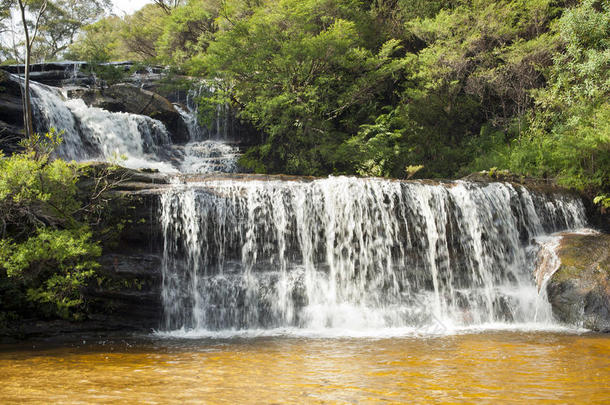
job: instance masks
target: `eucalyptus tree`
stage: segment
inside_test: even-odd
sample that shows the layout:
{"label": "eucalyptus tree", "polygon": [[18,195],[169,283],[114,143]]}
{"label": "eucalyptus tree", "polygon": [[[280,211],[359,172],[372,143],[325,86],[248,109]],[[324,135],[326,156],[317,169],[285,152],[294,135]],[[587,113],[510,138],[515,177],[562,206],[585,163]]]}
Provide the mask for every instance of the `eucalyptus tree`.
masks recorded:
{"label": "eucalyptus tree", "polygon": [[35,53],[36,60],[51,60],[56,59],[62,55],[75,40],[82,27],[93,23],[101,18],[111,7],[111,0],[91,0],[87,1],[75,0],[54,0],[49,2],[46,12],[41,17],[40,35],[36,44]]}
{"label": "eucalyptus tree", "polygon": [[[82,27],[95,21],[105,13],[111,6],[110,0],[90,0],[86,1],[72,0],[2,0],[0,7],[0,18],[4,17],[1,21],[9,21],[13,15],[19,22],[18,29],[13,29],[13,36],[18,39],[13,49],[15,60],[22,60],[24,64],[24,82],[23,89],[24,123],[25,134],[30,137],[34,134],[30,94],[30,66],[33,61],[39,61],[56,59],[73,43],[78,32]],[[5,26],[8,24],[0,24],[0,29]]]}
{"label": "eucalyptus tree", "polygon": [[158,5],[165,13],[170,14],[171,14],[172,10],[176,8],[183,3],[183,0],[153,0],[154,4]]}
{"label": "eucalyptus tree", "polygon": [[33,138],[34,134],[32,109],[30,95],[30,68],[32,48],[38,34],[42,17],[48,6],[48,0],[18,0],[17,3],[23,28],[23,33],[25,38],[24,51],[25,49],[24,85],[22,95],[22,99],[24,110],[24,129],[25,133],[29,138]]}

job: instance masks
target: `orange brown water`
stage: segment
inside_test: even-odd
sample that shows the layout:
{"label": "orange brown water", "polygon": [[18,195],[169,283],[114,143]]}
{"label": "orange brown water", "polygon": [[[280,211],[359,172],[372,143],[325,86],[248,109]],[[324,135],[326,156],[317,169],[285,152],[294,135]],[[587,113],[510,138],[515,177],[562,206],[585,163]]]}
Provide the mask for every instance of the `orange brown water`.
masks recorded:
{"label": "orange brown water", "polygon": [[314,339],[285,337],[215,340],[166,340],[151,338],[72,344],[43,348],[33,347],[33,343],[11,346],[0,346],[0,403],[225,403],[230,404],[269,403],[361,403],[447,402],[528,403],[608,403],[610,399],[610,336],[591,334],[580,335],[559,333],[488,332],[444,337],[375,339]]}

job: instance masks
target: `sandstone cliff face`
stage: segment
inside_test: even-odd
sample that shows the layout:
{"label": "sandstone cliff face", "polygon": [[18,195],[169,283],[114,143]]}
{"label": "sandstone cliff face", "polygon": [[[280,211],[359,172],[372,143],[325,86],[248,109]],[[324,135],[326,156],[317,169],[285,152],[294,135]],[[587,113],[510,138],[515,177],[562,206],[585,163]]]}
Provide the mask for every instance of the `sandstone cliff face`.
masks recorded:
{"label": "sandstone cliff face", "polygon": [[554,314],[561,322],[598,331],[610,332],[610,234],[581,235],[577,234],[568,234],[563,237],[558,252],[561,263],[559,268],[550,279],[547,288],[548,297],[553,309]]}
{"label": "sandstone cliff face", "polygon": [[[103,214],[100,225],[103,253],[100,259],[101,268],[96,274],[97,282],[91,284],[85,292],[86,299],[89,303],[90,320],[102,322],[108,330],[139,330],[147,332],[159,328],[162,315],[161,291],[163,242],[159,220],[159,189],[165,186],[167,181],[165,177],[154,172],[120,169],[114,173],[114,177],[122,179],[121,183],[109,195],[110,200]],[[91,173],[95,175],[106,164],[92,163]],[[85,189],[89,186],[90,178],[83,178],[79,184],[80,189]]]}

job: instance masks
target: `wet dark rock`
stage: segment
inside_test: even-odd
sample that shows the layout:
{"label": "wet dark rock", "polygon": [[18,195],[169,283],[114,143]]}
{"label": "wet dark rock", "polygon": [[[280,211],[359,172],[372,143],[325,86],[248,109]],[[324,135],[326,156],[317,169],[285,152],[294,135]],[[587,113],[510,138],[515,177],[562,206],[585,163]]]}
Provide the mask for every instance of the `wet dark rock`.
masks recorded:
{"label": "wet dark rock", "polygon": [[85,293],[92,314],[89,319],[103,319],[110,329],[124,329],[137,330],[154,329],[159,327],[162,312],[161,293],[161,256],[157,254],[132,253],[129,246],[125,245],[122,249],[126,253],[105,253],[100,260],[102,267],[97,273],[98,284],[90,287]]}
{"label": "wet dark rock", "polygon": [[547,286],[547,293],[555,315],[560,321],[598,331],[610,332],[610,234],[585,235],[569,234],[563,237],[558,252],[561,263],[560,267],[551,278]]}
{"label": "wet dark rock", "polygon": [[[153,172],[112,167],[107,163],[89,163],[83,177],[79,180],[78,187],[85,193],[89,193],[94,184],[94,178],[104,174],[110,182],[116,182],[116,186],[108,195],[109,200],[99,219],[98,229],[103,251],[99,261],[101,266],[96,272],[95,279],[84,292],[85,299],[87,303],[87,319],[83,322],[77,322],[73,327],[76,333],[104,331],[149,331],[159,327],[162,315],[161,290],[162,272],[161,274],[163,243],[158,213],[159,207],[159,191],[152,191],[167,184],[167,180],[163,175]],[[42,330],[26,329],[20,332],[29,337],[43,335]],[[61,327],[67,330],[71,328],[70,322]],[[51,329],[48,334],[55,333]]]}
{"label": "wet dark rock", "polygon": [[21,95],[21,85],[0,69],[0,150],[2,150],[7,154],[13,153],[19,149],[18,144],[23,137],[23,107]]}

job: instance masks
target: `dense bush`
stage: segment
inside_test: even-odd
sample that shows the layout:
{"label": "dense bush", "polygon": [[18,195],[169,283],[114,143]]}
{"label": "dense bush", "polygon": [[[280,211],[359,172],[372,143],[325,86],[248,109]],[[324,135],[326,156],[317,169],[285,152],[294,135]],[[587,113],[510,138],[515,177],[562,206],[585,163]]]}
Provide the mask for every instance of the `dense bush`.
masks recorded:
{"label": "dense bush", "polygon": [[[77,194],[76,182],[78,177],[78,167],[74,164],[58,160],[51,160],[41,144],[37,152],[26,152],[7,157],[0,155],[0,302],[2,302],[3,318],[10,314],[14,316],[43,316],[76,319],[82,316],[85,307],[82,290],[98,266],[95,260],[101,253],[100,247],[93,241],[88,227],[79,221],[84,215]],[[55,137],[53,133],[46,137],[54,142]]]}
{"label": "dense bush", "polygon": [[[533,111],[529,130],[524,138],[516,140],[505,160],[505,165],[512,170],[540,176],[545,175],[556,176],[561,184],[601,195],[610,193],[610,3],[587,0],[578,7],[566,11],[558,22],[558,35],[565,48],[564,52],[554,54],[554,63],[550,69],[548,86],[533,93],[538,107]],[[597,201],[610,207],[607,198],[600,197]]]}

